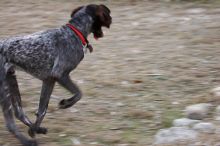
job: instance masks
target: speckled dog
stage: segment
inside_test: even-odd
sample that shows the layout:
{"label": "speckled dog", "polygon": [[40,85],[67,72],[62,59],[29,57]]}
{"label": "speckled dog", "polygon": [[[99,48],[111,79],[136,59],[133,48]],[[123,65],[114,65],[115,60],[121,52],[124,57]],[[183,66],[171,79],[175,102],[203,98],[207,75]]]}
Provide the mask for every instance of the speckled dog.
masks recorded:
{"label": "speckled dog", "polygon": [[[82,96],[80,89],[70,80],[69,73],[76,68],[84,56],[84,50],[87,46],[91,53],[92,47],[88,44],[87,37],[90,33],[93,33],[95,38],[103,37],[102,26],[109,28],[112,21],[110,14],[110,10],[104,5],[92,5],[82,6],[74,10],[71,15],[71,19],[68,24],[56,29],[49,30],[36,33],[30,35],[11,38],[0,41],[0,102],[8,129],[17,137],[24,146],[36,146],[37,142],[34,140],[30,140],[21,134],[15,124],[12,111],[14,111],[16,117],[26,125],[30,127],[29,132],[30,137],[34,137],[36,132],[37,133],[47,134],[47,128],[39,127],[45,115],[53,88],[56,81],[72,93],[75,95],[68,99],[63,99],[59,104],[60,108],[68,108],[75,104]],[[22,108],[21,99],[15,74],[14,66],[18,66],[28,73],[43,81],[40,99],[39,108],[36,114],[37,118],[35,123],[32,123],[24,113]]]}

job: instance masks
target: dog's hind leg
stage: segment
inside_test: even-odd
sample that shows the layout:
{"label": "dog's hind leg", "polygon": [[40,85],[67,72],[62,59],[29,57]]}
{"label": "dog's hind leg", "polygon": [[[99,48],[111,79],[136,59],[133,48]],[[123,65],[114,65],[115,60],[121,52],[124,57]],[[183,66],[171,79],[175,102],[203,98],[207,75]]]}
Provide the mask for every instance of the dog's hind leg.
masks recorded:
{"label": "dog's hind leg", "polygon": [[[20,93],[16,77],[14,67],[12,65],[9,64],[5,65],[6,75],[6,80],[7,84],[9,87],[9,91],[11,95],[11,99],[13,108],[15,113],[16,118],[20,120],[22,122],[29,127],[33,126],[33,124],[25,114],[23,110],[22,105]],[[36,133],[41,134],[45,134],[47,130],[46,128],[40,127],[37,130],[36,128]]]}
{"label": "dog's hind leg", "polygon": [[[18,129],[15,124],[15,122],[13,116],[13,111],[12,113],[10,98],[9,100],[7,95],[4,95],[4,90],[2,93],[2,89],[0,89],[1,90],[0,93],[1,101],[0,103],[2,107],[2,109],[4,116],[7,127],[10,132],[15,135],[16,138],[19,139],[20,142],[25,146],[37,146],[37,142],[34,140],[30,140],[28,139],[18,131]],[[0,88],[3,88],[0,84],[1,87]]]}
{"label": "dog's hind leg", "polygon": [[23,110],[21,100],[18,84],[16,79],[14,67],[12,65],[8,64],[5,65],[6,75],[6,81],[9,88],[9,92],[11,95],[11,99],[12,103],[16,118],[18,119],[26,125],[30,127],[32,124],[32,123],[29,119],[25,114]]}
{"label": "dog's hind leg", "polygon": [[12,107],[11,100],[11,96],[8,89],[9,88],[5,82],[6,74],[4,67],[5,62],[3,57],[2,57],[0,53],[0,104],[2,108],[3,113],[6,124],[7,127],[10,132],[18,139],[19,139],[21,143],[25,146],[37,146],[37,142],[35,140],[31,140],[27,139],[24,135],[21,134],[15,124],[14,118],[13,117],[13,113],[11,107]]}
{"label": "dog's hind leg", "polygon": [[81,99],[82,95],[82,94],[78,86],[72,82],[69,76],[67,75],[68,76],[63,76],[63,77],[57,80],[60,85],[61,85],[73,94],[75,94],[75,95],[68,99],[64,99],[60,101],[59,106],[62,109],[68,108],[72,106]]}

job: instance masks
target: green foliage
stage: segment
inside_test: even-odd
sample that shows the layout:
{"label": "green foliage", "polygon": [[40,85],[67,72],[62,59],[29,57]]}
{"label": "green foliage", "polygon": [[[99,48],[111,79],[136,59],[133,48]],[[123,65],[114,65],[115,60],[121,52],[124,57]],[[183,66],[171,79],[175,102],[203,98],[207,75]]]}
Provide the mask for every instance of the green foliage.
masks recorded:
{"label": "green foliage", "polygon": [[172,124],[173,120],[177,119],[181,117],[182,117],[182,112],[181,112],[177,110],[174,110],[170,109],[165,111],[164,110],[164,114],[163,112],[161,119],[162,118],[161,124],[162,128],[168,128],[172,126]]}

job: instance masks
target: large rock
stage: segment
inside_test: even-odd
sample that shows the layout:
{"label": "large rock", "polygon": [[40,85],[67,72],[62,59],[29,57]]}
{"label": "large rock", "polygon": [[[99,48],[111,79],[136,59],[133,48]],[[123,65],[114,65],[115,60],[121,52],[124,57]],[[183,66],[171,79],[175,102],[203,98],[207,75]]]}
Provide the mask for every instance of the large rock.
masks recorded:
{"label": "large rock", "polygon": [[170,144],[182,141],[192,141],[196,140],[198,133],[197,131],[189,129],[190,128],[184,127],[171,127],[173,128],[163,129],[159,130],[157,134],[155,135],[155,139],[154,143],[155,145],[166,144]]}
{"label": "large rock", "polygon": [[186,118],[182,118],[178,119],[175,119],[173,122],[173,126],[176,127],[190,127],[194,125],[195,124],[200,122],[200,120],[194,120]]}
{"label": "large rock", "polygon": [[192,105],[186,107],[185,111],[186,115],[189,119],[200,120],[201,120],[207,117],[210,112],[212,105],[208,103],[202,103],[198,104]]}
{"label": "large rock", "polygon": [[202,123],[198,123],[194,125],[193,129],[199,131],[199,132],[208,133],[210,134],[215,133],[216,128],[214,124],[206,122],[200,122]]}

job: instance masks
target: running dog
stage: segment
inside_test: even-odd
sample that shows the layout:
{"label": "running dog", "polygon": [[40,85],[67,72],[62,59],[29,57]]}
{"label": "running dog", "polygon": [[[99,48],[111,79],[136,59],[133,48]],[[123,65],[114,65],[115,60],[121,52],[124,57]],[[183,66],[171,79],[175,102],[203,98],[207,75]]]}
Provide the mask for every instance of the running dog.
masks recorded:
{"label": "running dog", "polygon": [[[92,32],[95,38],[99,38],[103,37],[102,26],[109,28],[112,22],[112,18],[110,15],[110,10],[104,5],[89,4],[91,5],[77,7],[72,13],[69,23],[58,28],[40,32],[25,36],[21,36],[0,40],[0,104],[2,108],[7,127],[10,132],[14,134],[17,139],[25,146],[36,146],[38,145],[36,140],[27,138],[22,134],[21,134],[16,126],[13,116],[13,111],[16,118],[23,122],[23,123],[29,127],[28,133],[31,137],[35,137],[35,134],[47,134],[47,129],[43,127],[40,127],[47,110],[49,101],[54,87],[55,82],[57,82],[69,91],[74,94],[71,98],[61,100],[58,106],[62,109],[70,107],[81,99],[82,94],[78,86],[71,81],[69,74],[72,70],[74,70],[84,57],[84,51],[87,47],[91,53],[93,50],[86,37]],[[33,124],[25,114],[22,108],[21,98],[15,73],[15,66],[17,66],[26,72],[41,80],[42,80],[42,88],[40,98],[39,107],[36,116],[36,120]]]}

